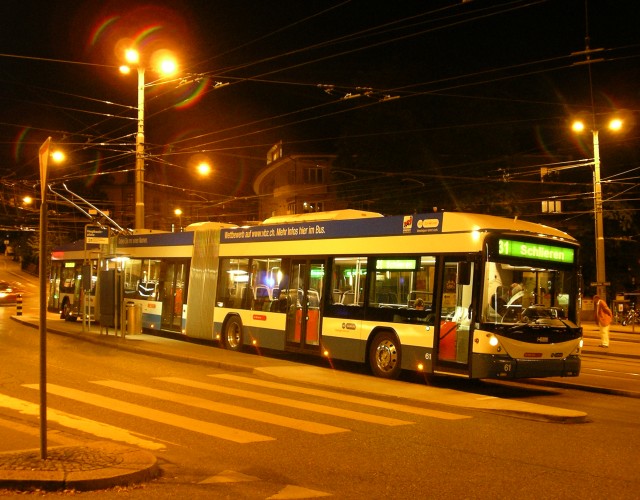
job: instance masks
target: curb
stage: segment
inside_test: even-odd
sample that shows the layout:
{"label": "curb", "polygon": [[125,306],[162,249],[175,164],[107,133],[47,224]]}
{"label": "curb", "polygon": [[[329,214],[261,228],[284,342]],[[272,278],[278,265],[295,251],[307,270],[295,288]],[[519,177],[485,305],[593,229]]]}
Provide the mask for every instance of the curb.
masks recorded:
{"label": "curb", "polygon": [[[85,342],[91,343],[95,345],[101,345],[128,352],[174,361],[206,366],[238,372],[252,373],[256,368],[249,366],[245,366],[235,363],[205,359],[189,356],[182,354],[173,354],[139,347],[124,343],[125,339],[106,335],[104,339],[99,336],[93,337],[63,330],[51,327],[47,327],[47,332],[70,338],[80,339]],[[38,325],[28,321],[22,317],[11,316],[11,319],[25,326],[38,329]],[[113,342],[107,339],[113,339]]]}
{"label": "curb", "polygon": [[522,383],[539,386],[553,387],[577,390],[594,393],[620,396],[630,398],[640,398],[640,392],[634,391],[630,391],[619,389],[615,389],[575,383],[566,382],[544,379],[527,379],[522,381]]}
{"label": "curb", "polygon": [[51,491],[67,489],[86,491],[109,488],[144,482],[159,476],[161,471],[155,456],[146,451],[121,445],[117,443],[101,441],[82,446],[62,446],[49,448],[46,460],[40,459],[40,450],[0,453],[0,487],[18,490],[39,489]]}

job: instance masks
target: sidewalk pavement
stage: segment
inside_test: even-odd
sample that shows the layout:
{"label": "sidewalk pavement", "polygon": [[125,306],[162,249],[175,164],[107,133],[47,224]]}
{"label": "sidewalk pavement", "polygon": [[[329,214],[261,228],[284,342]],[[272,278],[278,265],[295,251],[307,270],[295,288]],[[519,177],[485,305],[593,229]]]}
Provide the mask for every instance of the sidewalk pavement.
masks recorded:
{"label": "sidewalk pavement", "polygon": [[618,324],[612,324],[610,327],[610,342],[608,348],[599,347],[600,343],[600,336],[597,325],[593,322],[582,322],[584,343],[583,355],[595,355],[636,359],[640,359],[640,325],[629,325],[625,326]]}
{"label": "sidewalk pavement", "polygon": [[[72,337],[126,351],[234,371],[263,374],[292,381],[312,384],[363,395],[373,393],[380,396],[521,416],[539,420],[562,422],[584,422],[587,417],[587,413],[520,401],[497,398],[478,398],[476,394],[425,385],[379,379],[366,375],[342,372],[338,375],[329,368],[305,365],[283,359],[266,357],[252,353],[238,353],[200,343],[144,334],[129,335],[125,337],[101,334],[99,326],[84,327],[80,322],[67,322],[59,319],[57,315],[48,314],[47,333]],[[78,446],[61,446],[48,449],[45,461],[40,458],[40,451],[18,449],[0,454],[0,488],[58,490],[62,489],[91,490],[144,482],[157,476],[161,472],[155,457],[149,452],[111,442],[101,441]],[[640,328],[612,326],[610,348],[598,348],[599,338],[595,324],[583,324],[585,340],[584,354],[640,358]],[[11,318],[23,324],[38,328],[39,317],[22,315]]]}

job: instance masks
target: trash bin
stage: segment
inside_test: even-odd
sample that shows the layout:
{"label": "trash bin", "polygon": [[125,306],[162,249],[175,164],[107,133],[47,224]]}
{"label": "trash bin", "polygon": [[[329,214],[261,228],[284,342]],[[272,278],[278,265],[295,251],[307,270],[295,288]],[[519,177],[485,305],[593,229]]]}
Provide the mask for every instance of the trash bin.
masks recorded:
{"label": "trash bin", "polygon": [[141,334],[141,306],[132,302],[128,302],[126,305],[126,335]]}

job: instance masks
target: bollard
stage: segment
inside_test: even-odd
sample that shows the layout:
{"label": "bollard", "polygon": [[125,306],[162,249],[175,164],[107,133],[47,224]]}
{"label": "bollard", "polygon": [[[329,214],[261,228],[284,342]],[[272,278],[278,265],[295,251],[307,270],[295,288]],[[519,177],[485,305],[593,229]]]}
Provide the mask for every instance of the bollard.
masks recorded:
{"label": "bollard", "polygon": [[18,316],[22,316],[22,295],[20,294],[18,294],[16,300],[16,315]]}

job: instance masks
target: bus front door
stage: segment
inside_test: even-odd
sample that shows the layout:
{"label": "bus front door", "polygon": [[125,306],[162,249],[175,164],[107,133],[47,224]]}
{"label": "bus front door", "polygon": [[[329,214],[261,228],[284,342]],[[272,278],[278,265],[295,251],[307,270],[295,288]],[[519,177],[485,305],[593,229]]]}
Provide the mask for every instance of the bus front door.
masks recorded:
{"label": "bus front door", "polygon": [[471,327],[473,278],[474,263],[450,257],[446,258],[444,272],[444,282],[442,288],[441,318],[437,343],[436,370],[446,372],[466,372],[468,368],[468,363],[471,337],[470,332]]}
{"label": "bus front door", "polygon": [[183,310],[184,298],[183,293],[185,289],[185,280],[187,273],[187,268],[186,264],[179,262],[168,262],[163,270],[164,280],[161,285],[162,317],[162,329],[172,331],[181,332],[183,328]]}
{"label": "bus front door", "polygon": [[298,348],[315,347],[319,346],[320,324],[320,304],[324,281],[325,261],[293,260],[290,277],[290,285],[287,295],[288,306],[287,313],[286,339],[288,345]]}

